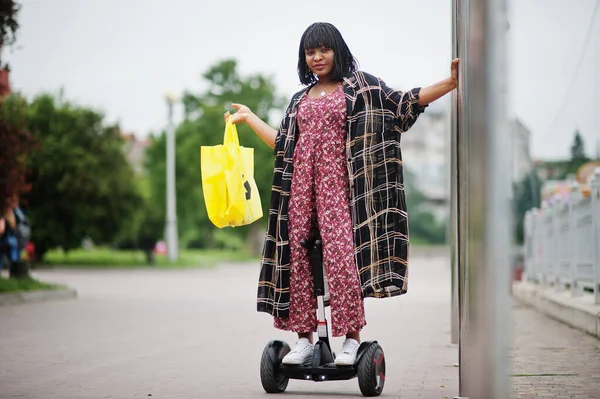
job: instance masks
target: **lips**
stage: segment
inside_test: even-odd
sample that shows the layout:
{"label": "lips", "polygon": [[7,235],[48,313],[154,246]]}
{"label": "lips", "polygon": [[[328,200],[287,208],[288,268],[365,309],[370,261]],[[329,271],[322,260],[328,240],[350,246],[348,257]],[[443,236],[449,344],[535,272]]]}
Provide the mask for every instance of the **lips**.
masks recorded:
{"label": "lips", "polygon": [[321,69],[325,68],[325,64],[316,64],[315,66],[314,64],[314,69]]}

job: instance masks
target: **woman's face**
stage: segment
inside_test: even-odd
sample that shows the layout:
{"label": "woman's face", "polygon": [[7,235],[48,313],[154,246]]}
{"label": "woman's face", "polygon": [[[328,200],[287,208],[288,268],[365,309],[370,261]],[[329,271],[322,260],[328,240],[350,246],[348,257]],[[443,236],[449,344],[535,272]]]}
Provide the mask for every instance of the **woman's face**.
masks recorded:
{"label": "woman's face", "polygon": [[321,79],[323,77],[328,77],[333,70],[334,66],[334,50],[323,46],[318,48],[309,49],[305,50],[305,59],[308,66],[311,71]]}

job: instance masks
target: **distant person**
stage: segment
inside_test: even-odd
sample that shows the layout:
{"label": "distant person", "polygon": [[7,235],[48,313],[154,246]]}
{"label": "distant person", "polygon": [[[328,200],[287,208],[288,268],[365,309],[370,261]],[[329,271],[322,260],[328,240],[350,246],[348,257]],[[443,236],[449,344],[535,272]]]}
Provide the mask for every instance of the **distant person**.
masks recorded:
{"label": "distant person", "polygon": [[[428,104],[457,88],[458,58],[451,62],[451,77],[432,85],[404,92],[391,89],[379,78],[359,70],[356,61],[339,31],[330,23],[314,23],[306,29],[300,40],[298,66],[299,81],[306,87],[292,97],[279,129],[273,129],[242,104],[232,104],[238,112],[224,114],[234,123],[246,122],[275,152],[275,161],[272,194],[258,290],[257,310],[273,314],[275,328],[297,332],[298,340],[295,346],[281,361],[285,364],[302,364],[313,355],[312,335],[317,326],[311,267],[307,251],[300,242],[318,233],[322,240],[324,264],[329,286],[333,336],[347,336],[335,361],[336,365],[353,365],[360,342],[360,331],[366,325],[363,297],[381,298],[401,295],[407,292],[408,226],[404,190],[400,135],[411,127]],[[397,51],[401,51],[402,40],[396,42]]]}
{"label": "distant person", "polygon": [[0,217],[0,271],[6,260],[11,267],[21,263],[21,254],[27,245],[30,237],[30,229],[29,222],[19,205],[19,199],[16,194],[5,201]]}

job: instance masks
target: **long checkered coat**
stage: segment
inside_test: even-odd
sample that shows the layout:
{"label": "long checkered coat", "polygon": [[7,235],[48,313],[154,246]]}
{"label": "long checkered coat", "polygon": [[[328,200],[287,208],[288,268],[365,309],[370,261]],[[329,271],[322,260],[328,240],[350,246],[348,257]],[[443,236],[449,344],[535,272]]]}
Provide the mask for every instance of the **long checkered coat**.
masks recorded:
{"label": "long checkered coat", "polygon": [[[407,293],[407,263],[409,243],[400,142],[400,134],[410,128],[424,108],[418,105],[419,87],[405,93],[389,89],[382,80],[358,70],[344,78],[343,85],[347,107],[347,131],[346,148],[351,196],[350,202],[354,236],[355,260],[359,274],[363,297],[390,297]],[[300,101],[310,88],[306,88],[294,95],[286,111],[276,138],[274,151],[276,155],[267,233],[264,245],[257,297],[257,310],[278,317],[289,317],[290,251],[288,229],[288,204],[291,188],[293,169],[293,156],[297,126],[296,115]]]}

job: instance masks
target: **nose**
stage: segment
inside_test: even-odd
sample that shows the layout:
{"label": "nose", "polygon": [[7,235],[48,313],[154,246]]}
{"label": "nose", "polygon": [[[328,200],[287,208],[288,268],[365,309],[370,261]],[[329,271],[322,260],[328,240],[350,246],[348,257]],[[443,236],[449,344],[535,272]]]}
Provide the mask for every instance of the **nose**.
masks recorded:
{"label": "nose", "polygon": [[322,59],[322,55],[320,51],[316,51],[314,56],[314,60],[317,61]]}

